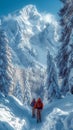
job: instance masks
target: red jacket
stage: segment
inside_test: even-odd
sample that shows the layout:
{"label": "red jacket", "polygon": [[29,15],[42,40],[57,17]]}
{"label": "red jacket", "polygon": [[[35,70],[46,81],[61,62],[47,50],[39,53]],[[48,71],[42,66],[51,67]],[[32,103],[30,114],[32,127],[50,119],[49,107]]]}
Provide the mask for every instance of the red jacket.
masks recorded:
{"label": "red jacket", "polygon": [[34,106],[35,109],[43,109],[43,104],[40,98],[39,97]]}

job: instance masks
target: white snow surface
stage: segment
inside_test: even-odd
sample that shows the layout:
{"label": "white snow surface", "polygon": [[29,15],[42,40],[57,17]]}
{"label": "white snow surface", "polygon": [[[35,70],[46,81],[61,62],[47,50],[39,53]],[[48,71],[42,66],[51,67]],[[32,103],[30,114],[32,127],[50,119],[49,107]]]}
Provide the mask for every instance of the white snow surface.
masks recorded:
{"label": "white snow surface", "polygon": [[44,104],[44,108],[42,112],[42,122],[40,123],[36,123],[36,117],[34,120],[31,116],[31,107],[29,106],[23,106],[15,97],[11,96],[5,97],[1,94],[0,95],[0,130],[73,130],[73,95],[66,95],[68,96],[61,98],[63,99],[56,100],[51,103],[45,106]]}

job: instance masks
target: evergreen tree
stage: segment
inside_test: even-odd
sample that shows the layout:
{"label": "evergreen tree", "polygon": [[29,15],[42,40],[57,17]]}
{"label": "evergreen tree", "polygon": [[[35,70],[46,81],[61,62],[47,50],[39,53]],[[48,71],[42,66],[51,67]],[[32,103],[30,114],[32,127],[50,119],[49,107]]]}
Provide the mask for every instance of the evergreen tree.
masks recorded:
{"label": "evergreen tree", "polygon": [[16,86],[13,93],[15,97],[17,97],[22,103],[23,101],[22,93],[21,86],[19,83],[20,82],[17,82]]}
{"label": "evergreen tree", "polygon": [[9,89],[11,84],[12,78],[12,77],[11,74],[12,76],[11,70],[12,70],[10,62],[11,62],[11,55],[9,51],[8,40],[5,32],[1,29],[0,30],[0,91],[4,93],[6,96],[9,92]]}
{"label": "evergreen tree", "polygon": [[48,50],[47,61],[47,90],[48,98],[51,99],[56,98],[60,98],[60,92],[58,84],[57,76],[56,67],[54,63],[53,59]]}
{"label": "evergreen tree", "polygon": [[61,45],[59,49],[57,59],[57,63],[59,70],[59,75],[62,79],[62,83],[61,88],[62,93],[65,94],[69,91],[69,78],[71,69],[71,65],[69,64],[73,61],[70,61],[70,58],[72,54],[72,50],[73,50],[71,46],[73,46],[73,42],[71,40],[71,36],[73,25],[73,20],[72,16],[73,12],[73,5],[72,0],[68,1],[70,0],[61,0],[61,3],[62,1],[64,5],[62,9],[61,9],[59,14],[61,18],[60,21],[61,29],[62,27],[61,35],[60,39]]}
{"label": "evergreen tree", "polygon": [[29,105],[31,101],[31,91],[28,79],[28,73],[26,71],[26,77],[24,83],[25,83],[24,90],[24,104],[27,105],[28,104]]}

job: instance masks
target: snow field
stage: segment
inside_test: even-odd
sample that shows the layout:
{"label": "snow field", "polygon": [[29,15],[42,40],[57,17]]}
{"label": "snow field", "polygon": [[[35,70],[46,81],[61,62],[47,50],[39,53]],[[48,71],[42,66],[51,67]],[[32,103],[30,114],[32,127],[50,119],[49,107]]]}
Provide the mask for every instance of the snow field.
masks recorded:
{"label": "snow field", "polygon": [[10,96],[5,99],[3,96],[1,96],[0,101],[0,130],[39,130],[37,129],[42,130],[73,130],[73,109],[72,111],[73,105],[73,96],[69,95],[71,96],[66,96],[66,97],[62,99],[56,100],[54,102],[47,104],[49,105],[44,106],[44,108],[42,112],[42,122],[37,124],[36,121],[36,119],[33,119],[31,116],[31,110],[30,106],[26,106],[26,107],[21,104],[15,97]]}

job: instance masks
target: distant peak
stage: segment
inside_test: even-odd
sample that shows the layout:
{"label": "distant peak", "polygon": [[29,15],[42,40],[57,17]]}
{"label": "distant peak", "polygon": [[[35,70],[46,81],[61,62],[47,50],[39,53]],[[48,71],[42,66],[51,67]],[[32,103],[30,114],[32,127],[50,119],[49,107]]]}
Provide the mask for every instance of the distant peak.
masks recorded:
{"label": "distant peak", "polygon": [[30,13],[34,13],[33,14],[35,13],[38,14],[38,13],[37,9],[35,5],[29,4],[31,5],[28,5],[21,9],[20,13],[22,14],[23,13],[29,15]]}
{"label": "distant peak", "polygon": [[[31,4],[25,6],[24,8],[22,8],[22,10],[27,10],[30,11],[31,10],[31,11],[34,10],[34,11],[37,11],[36,6]],[[32,10],[31,10],[32,9]]]}

